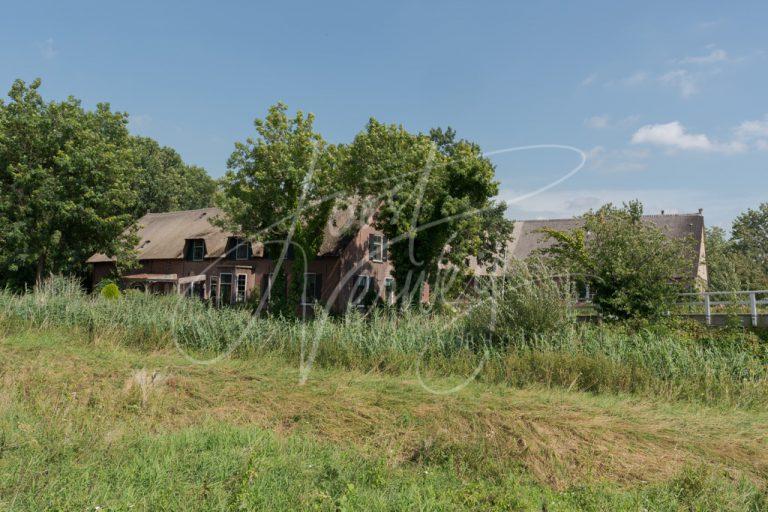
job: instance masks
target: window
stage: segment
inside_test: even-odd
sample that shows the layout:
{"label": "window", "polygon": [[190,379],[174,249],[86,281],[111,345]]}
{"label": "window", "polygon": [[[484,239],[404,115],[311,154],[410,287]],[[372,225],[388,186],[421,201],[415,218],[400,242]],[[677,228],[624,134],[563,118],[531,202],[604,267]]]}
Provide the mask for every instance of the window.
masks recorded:
{"label": "window", "polygon": [[202,261],[205,256],[205,241],[202,239],[193,239],[191,240],[187,240],[186,244],[187,243],[185,256],[187,260],[192,261]]}
{"label": "window", "polygon": [[305,283],[305,292],[302,298],[302,305],[310,305],[320,300],[322,291],[321,274],[313,273],[304,273]]}
{"label": "window", "polygon": [[373,288],[373,278],[368,276],[360,275],[355,278],[350,298],[350,303],[359,308],[364,308],[369,298],[369,293]]}
{"label": "window", "polygon": [[245,302],[246,298],[247,280],[247,274],[237,274],[237,287],[236,302]]}
{"label": "window", "polygon": [[375,234],[369,234],[369,259],[377,262],[381,262],[386,260],[386,240],[383,235]]}
{"label": "window", "polygon": [[220,304],[219,296],[218,281],[218,276],[210,276],[209,294],[209,298],[215,306]]}
{"label": "window", "polygon": [[193,258],[192,256],[193,261],[199,261],[203,260],[205,253],[205,244],[203,240],[194,240],[193,243]]}
{"label": "window", "polygon": [[384,282],[385,292],[385,299],[387,304],[394,304],[395,300],[395,280],[391,277],[387,277]]}
{"label": "window", "polygon": [[222,304],[230,304],[232,299],[232,273],[220,273],[219,296],[219,302]]}
{"label": "window", "polygon": [[236,248],[235,252],[237,260],[246,260],[250,258],[250,242],[242,239],[236,239]]}
{"label": "window", "polygon": [[252,257],[251,242],[245,239],[238,237],[229,237],[227,245],[227,258],[237,260],[247,260]]}
{"label": "window", "polygon": [[187,284],[186,294],[190,297],[196,297],[202,300],[204,297],[204,282],[198,281]]}

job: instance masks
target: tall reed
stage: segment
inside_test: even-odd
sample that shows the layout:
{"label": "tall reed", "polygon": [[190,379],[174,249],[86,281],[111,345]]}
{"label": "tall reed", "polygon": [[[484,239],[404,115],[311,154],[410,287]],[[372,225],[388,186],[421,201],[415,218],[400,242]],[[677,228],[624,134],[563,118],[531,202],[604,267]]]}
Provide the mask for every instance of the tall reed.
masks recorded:
{"label": "tall reed", "polygon": [[461,316],[433,315],[411,311],[399,314],[377,311],[367,316],[355,315],[304,322],[274,318],[253,318],[246,309],[213,308],[197,300],[173,296],[156,296],[130,292],[115,300],[84,293],[77,283],[59,278],[32,292],[19,295],[0,290],[0,324],[6,329],[30,328],[65,328],[80,337],[105,338],[140,348],[172,348],[176,346],[200,359],[231,352],[234,357],[252,358],[275,355],[293,364],[314,355],[314,365],[412,375],[417,367],[428,378],[439,375],[468,376],[482,363],[478,381],[515,386],[544,385],[598,393],[613,392],[748,407],[768,406],[768,345],[753,334],[742,330],[708,330],[691,324],[609,325],[568,325],[554,332],[533,337],[509,333],[503,343],[481,346],[467,341]]}

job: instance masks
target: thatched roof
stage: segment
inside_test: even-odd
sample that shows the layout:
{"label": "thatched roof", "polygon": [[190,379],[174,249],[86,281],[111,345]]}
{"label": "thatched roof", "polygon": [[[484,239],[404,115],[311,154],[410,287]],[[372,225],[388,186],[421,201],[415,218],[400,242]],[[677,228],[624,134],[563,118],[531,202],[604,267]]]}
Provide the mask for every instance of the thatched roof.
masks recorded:
{"label": "thatched roof", "polygon": [[[164,259],[183,259],[186,240],[193,239],[204,239],[206,248],[205,258],[217,258],[225,255],[228,238],[237,235],[213,225],[210,220],[224,214],[219,208],[212,207],[202,209],[160,213],[150,213],[137,220],[139,241],[136,247],[139,260]],[[359,226],[354,220],[355,207],[351,204],[345,209],[337,209],[325,229],[323,240],[318,256],[323,256],[337,253],[351,240]],[[95,254],[86,261],[90,263],[111,262],[114,258],[101,254]],[[253,255],[259,257],[263,255],[263,245],[253,244]]]}
{"label": "thatched roof", "polygon": [[[508,248],[508,255],[520,259],[528,258],[535,250],[550,247],[553,242],[548,236],[540,232],[543,228],[547,228],[560,231],[570,231],[583,225],[583,221],[577,218],[567,219],[530,220],[515,222],[512,240]],[[643,221],[649,222],[659,228],[671,238],[680,239],[691,238],[696,242],[697,250],[703,241],[704,220],[702,214],[671,214],[667,215],[646,215],[642,217]]]}

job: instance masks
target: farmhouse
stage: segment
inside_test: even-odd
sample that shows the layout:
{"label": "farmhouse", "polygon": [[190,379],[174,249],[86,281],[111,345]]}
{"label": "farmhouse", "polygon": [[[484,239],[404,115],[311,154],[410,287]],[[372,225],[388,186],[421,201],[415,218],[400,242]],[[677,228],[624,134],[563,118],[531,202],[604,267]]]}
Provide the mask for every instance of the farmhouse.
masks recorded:
{"label": "farmhouse", "polygon": [[[266,256],[263,244],[249,242],[236,233],[228,232],[210,221],[224,213],[215,207],[196,210],[147,214],[138,221],[139,243],[136,248],[139,264],[138,269],[120,277],[125,285],[156,293],[178,293],[192,295],[221,304],[244,302],[270,293],[276,261]],[[336,210],[326,226],[321,247],[315,259],[309,263],[306,275],[306,292],[302,301],[306,307],[318,302],[330,306],[331,311],[342,312],[351,305],[362,305],[362,299],[372,295],[387,303],[393,303],[396,292],[391,263],[387,260],[387,238],[371,225],[372,217],[368,213],[357,219],[355,208],[351,205],[344,209]],[[701,211],[697,214],[653,215],[644,216],[644,220],[652,223],[673,238],[691,238],[696,245],[695,257],[691,264],[691,279],[701,287],[706,286],[707,278],[704,243],[704,220]],[[506,257],[524,259],[551,243],[540,230],[545,227],[568,231],[580,226],[580,219],[521,220],[515,223],[512,239],[508,242]],[[103,254],[96,254],[87,260],[92,266],[94,284],[115,273],[115,259]],[[290,251],[285,264],[289,273],[295,251]],[[429,289],[425,286],[421,293],[421,300],[428,300]],[[483,269],[476,268],[477,273],[483,273]]]}
{"label": "farmhouse", "polygon": [[[654,225],[671,238],[692,240],[695,246],[690,268],[690,274],[691,282],[698,288],[705,289],[708,282],[705,247],[705,229],[703,209],[694,214],[677,214],[643,215],[643,221]],[[519,259],[524,259],[532,255],[535,251],[551,246],[552,240],[540,231],[544,228],[548,228],[560,231],[570,231],[581,226],[583,222],[577,218],[569,219],[528,220],[516,222],[514,226],[513,237],[507,248],[509,256]]]}
{"label": "farmhouse", "polygon": [[[139,268],[120,277],[126,286],[156,293],[178,293],[198,296],[222,305],[248,301],[257,293],[259,298],[271,291],[272,277],[277,261],[266,257],[264,244],[247,241],[236,233],[228,232],[210,221],[223,213],[217,207],[196,210],[147,214],[138,221],[139,244],[136,248]],[[357,304],[373,292],[386,302],[394,302],[394,282],[387,256],[386,237],[370,225],[370,218],[359,221],[352,205],[344,209],[336,210],[325,228],[322,244],[316,258],[308,264],[306,276],[306,292],[301,301],[308,306],[318,302],[331,305],[331,311],[344,311],[350,303]],[[115,259],[103,254],[95,254],[86,261],[92,265],[94,284],[115,273]],[[293,259],[301,250],[289,250],[285,263],[289,275]]]}

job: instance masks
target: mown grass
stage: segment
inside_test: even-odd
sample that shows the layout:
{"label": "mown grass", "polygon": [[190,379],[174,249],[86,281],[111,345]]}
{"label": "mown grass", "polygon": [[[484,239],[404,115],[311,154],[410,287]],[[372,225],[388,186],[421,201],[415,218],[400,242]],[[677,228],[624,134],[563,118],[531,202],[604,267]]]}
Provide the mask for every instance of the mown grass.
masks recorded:
{"label": "mown grass", "polygon": [[[297,385],[299,371],[278,352],[255,358],[226,359],[209,366],[193,365],[172,348],[140,349],[87,331],[49,327],[6,331],[0,340],[0,510],[311,510],[719,510],[760,511],[768,507],[767,413],[759,411],[658,402],[621,395],[602,395],[537,387],[516,391],[507,386],[472,383],[456,395],[429,394],[412,377],[318,367],[305,385]],[[435,377],[429,383],[440,388],[450,386],[453,380]]]}
{"label": "mown grass", "polygon": [[672,401],[676,400],[756,409],[768,405],[768,344],[749,331],[733,329],[715,330],[692,324],[611,325],[572,325],[553,334],[506,339],[504,343],[484,344],[466,338],[462,317],[408,312],[395,316],[381,312],[366,318],[358,316],[310,322],[252,318],[245,310],[211,308],[199,302],[171,296],[160,297],[134,293],[115,300],[85,295],[75,283],[55,279],[44,289],[22,295],[0,292],[0,321],[8,327],[69,327],[88,334],[143,348],[167,348],[176,345],[200,360],[227,354],[242,358],[278,357],[290,363],[311,360],[315,367],[352,369],[365,372],[374,371],[393,375],[416,374],[416,369],[428,376],[470,376],[481,363],[478,381],[515,387],[538,385],[599,393],[628,393]]}

